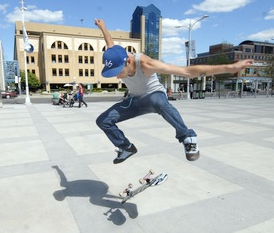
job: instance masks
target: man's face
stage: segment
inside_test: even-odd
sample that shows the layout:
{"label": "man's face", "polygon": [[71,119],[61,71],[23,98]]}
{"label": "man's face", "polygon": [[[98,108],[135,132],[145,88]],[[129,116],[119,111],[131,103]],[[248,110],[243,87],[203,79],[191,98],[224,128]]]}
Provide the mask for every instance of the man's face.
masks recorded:
{"label": "man's face", "polygon": [[121,74],[120,72],[117,76],[118,79],[122,79],[127,77],[128,75],[127,67],[125,66],[123,70],[122,69]]}

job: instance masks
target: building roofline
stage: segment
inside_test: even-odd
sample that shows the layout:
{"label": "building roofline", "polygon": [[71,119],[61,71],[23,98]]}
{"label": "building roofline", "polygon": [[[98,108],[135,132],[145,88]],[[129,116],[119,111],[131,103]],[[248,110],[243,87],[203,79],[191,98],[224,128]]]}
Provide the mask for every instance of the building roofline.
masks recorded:
{"label": "building roofline", "polygon": [[264,41],[256,41],[250,40],[246,40],[242,42],[238,45],[245,45],[243,44],[252,45],[258,44],[261,45],[267,45],[265,44],[273,45],[274,43],[271,43],[267,41],[262,42]]}

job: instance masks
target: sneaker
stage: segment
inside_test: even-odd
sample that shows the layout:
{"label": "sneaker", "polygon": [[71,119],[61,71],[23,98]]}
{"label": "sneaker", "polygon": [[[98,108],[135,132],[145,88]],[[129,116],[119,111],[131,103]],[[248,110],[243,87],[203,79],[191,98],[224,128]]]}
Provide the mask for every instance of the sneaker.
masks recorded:
{"label": "sneaker", "polygon": [[197,138],[195,137],[187,137],[183,142],[185,148],[186,158],[190,161],[194,161],[198,159],[199,157],[199,153],[200,155],[197,142]]}
{"label": "sneaker", "polygon": [[168,177],[166,173],[164,173],[160,174],[157,178],[158,179],[155,179],[153,183],[150,185],[153,186],[159,185],[165,182],[167,178]]}
{"label": "sneaker", "polygon": [[132,144],[130,144],[130,146],[128,148],[124,150],[119,148],[117,151],[118,155],[117,154],[117,158],[114,159],[113,163],[115,164],[120,163],[124,161],[131,156],[137,152],[137,151],[136,147]]}

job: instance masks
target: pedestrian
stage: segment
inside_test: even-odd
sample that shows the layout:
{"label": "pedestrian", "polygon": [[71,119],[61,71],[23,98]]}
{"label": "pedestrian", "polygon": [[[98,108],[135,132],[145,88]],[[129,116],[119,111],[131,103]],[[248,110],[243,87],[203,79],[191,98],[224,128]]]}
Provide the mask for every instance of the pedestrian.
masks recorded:
{"label": "pedestrian", "polygon": [[189,90],[190,94],[190,98],[193,99],[193,93],[194,89],[192,84],[190,84]]}
{"label": "pedestrian", "polygon": [[86,107],[88,106],[84,100],[83,101],[84,92],[84,88],[82,83],[79,83],[78,92],[78,98],[79,104],[78,106],[80,109],[83,103]]}
{"label": "pedestrian", "polygon": [[182,101],[183,98],[184,86],[185,85],[181,84],[178,89],[178,90],[180,94],[180,98]]}
{"label": "pedestrian", "polygon": [[114,164],[122,162],[137,152],[137,149],[117,126],[117,123],[145,114],[152,113],[159,113],[169,123],[175,128],[176,133],[176,137],[180,143],[182,143],[185,149],[186,158],[190,161],[198,160],[200,154],[197,142],[197,135],[195,131],[187,127],[181,117],[177,109],[169,103],[165,87],[160,83],[158,78],[157,73],[182,76],[188,78],[192,78],[200,76],[210,76],[214,74],[229,73],[236,73],[254,62],[251,59],[239,61],[233,64],[215,65],[200,65],[185,67],[178,66],[164,63],[158,60],[149,57],[141,53],[135,54],[127,53],[125,49],[119,45],[115,45],[113,40],[103,20],[96,18],[95,23],[102,32],[108,49],[103,53],[103,62],[105,66],[102,71],[102,76],[108,78],[116,76],[124,82],[130,92],[129,97],[115,104],[100,115],[96,121],[97,125],[101,128],[112,143],[118,148],[117,153],[117,157],[113,160]]}

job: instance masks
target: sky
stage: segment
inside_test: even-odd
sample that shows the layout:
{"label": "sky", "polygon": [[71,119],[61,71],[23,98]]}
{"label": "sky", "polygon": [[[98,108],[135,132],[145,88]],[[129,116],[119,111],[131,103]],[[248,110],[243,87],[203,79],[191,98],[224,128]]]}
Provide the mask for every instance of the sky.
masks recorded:
{"label": "sky", "polygon": [[[79,0],[75,1],[71,0],[48,0],[44,1],[30,0],[24,0],[24,6],[28,9],[24,13],[25,21],[51,24],[55,24],[78,27],[97,28],[94,24],[94,18],[105,20],[108,30],[115,30],[130,31],[130,23],[133,13],[137,6],[148,6],[153,3],[161,12],[163,22],[162,29],[163,34],[162,43],[162,61],[178,65],[186,65],[186,58],[185,43],[188,39],[188,27],[192,24],[191,37],[195,41],[197,54],[201,53],[208,52],[209,46],[222,43],[227,43],[237,45],[246,40],[253,40],[274,43],[274,0],[140,0],[136,1],[122,0],[114,0],[95,1]],[[21,4],[21,0],[0,0],[0,38],[4,51],[4,59],[8,61],[13,60],[14,36],[15,24],[15,20],[22,21]],[[205,15],[209,16],[201,21],[195,22]],[[177,29],[176,26],[182,26]]]}

